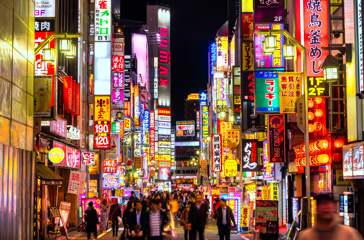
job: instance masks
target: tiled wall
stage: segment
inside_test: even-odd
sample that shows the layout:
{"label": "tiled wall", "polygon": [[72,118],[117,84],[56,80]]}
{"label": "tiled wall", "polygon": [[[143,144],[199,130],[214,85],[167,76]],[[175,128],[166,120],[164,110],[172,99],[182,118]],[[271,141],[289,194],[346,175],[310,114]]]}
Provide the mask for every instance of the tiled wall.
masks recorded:
{"label": "tiled wall", "polygon": [[0,0],[0,143],[10,146],[31,151],[33,148],[33,88],[34,64],[34,0],[8,0],[6,1]]}

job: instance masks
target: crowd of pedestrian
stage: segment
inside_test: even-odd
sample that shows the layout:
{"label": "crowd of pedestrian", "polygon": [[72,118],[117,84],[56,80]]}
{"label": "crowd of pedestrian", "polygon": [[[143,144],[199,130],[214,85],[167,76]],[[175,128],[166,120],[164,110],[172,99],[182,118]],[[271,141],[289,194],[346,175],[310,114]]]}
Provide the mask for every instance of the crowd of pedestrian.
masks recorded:
{"label": "crowd of pedestrian", "polygon": [[87,234],[87,238],[91,240],[91,234],[94,233],[94,237],[97,238],[97,224],[100,223],[99,232],[105,232],[110,227],[112,228],[113,236],[118,237],[119,224],[122,223],[124,228],[120,236],[120,240],[145,240],[143,239],[156,240],[162,239],[166,235],[172,237],[176,236],[175,229],[178,221],[184,227],[185,233],[185,240],[195,240],[197,236],[197,231],[200,240],[205,240],[204,235],[205,227],[207,223],[209,207],[209,201],[207,197],[205,198],[200,192],[187,192],[175,191],[171,193],[167,192],[154,192],[148,196],[145,196],[138,199],[133,191],[124,209],[118,203],[115,198],[110,207],[106,199],[103,200],[100,209],[100,216],[98,216],[92,202],[89,202],[89,206],[85,213],[85,218]]}

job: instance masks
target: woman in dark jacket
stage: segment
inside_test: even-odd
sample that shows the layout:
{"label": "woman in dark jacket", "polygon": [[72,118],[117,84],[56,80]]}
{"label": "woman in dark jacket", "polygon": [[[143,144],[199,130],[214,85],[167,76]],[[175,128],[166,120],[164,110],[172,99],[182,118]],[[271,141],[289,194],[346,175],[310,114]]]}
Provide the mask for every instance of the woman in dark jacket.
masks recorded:
{"label": "woman in dark jacket", "polygon": [[128,231],[129,226],[128,226],[130,214],[134,211],[134,201],[130,200],[129,199],[127,206],[127,207],[124,212],[122,221],[123,219],[124,230],[122,234],[120,239],[126,239],[125,235]]}
{"label": "woman in dark jacket", "polygon": [[118,221],[118,217],[121,217],[121,210],[118,204],[117,199],[114,199],[113,205],[111,205],[109,213],[109,221],[113,222],[112,223],[112,226],[113,236],[117,236],[118,234],[118,225],[119,225]]}
{"label": "woman in dark jacket", "polygon": [[97,239],[97,229],[98,217],[97,212],[93,206],[93,202],[91,200],[88,204],[88,206],[89,206],[85,212],[85,214],[84,218],[86,223],[87,239],[91,239],[91,234],[93,231],[95,239]]}

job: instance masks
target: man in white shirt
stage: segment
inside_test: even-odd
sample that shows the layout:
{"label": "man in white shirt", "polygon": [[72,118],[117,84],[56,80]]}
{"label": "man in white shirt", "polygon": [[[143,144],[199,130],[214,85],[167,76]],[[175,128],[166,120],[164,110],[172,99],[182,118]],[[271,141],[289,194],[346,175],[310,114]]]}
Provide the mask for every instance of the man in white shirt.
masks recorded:
{"label": "man in white shirt", "polygon": [[226,205],[226,200],[221,198],[220,202],[220,206],[217,210],[217,214],[213,217],[217,219],[217,225],[218,227],[220,240],[230,240],[230,231],[232,226],[231,223],[232,221],[234,224],[234,228],[236,227],[235,218],[234,220],[234,215],[230,207]]}

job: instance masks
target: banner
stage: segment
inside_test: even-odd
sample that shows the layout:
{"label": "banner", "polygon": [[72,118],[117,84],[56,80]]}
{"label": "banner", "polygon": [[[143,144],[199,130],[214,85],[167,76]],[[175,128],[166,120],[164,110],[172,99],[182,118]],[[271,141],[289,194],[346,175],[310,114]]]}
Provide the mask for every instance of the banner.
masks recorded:
{"label": "banner", "polygon": [[237,174],[238,169],[236,168],[238,168],[237,161],[234,159],[230,159],[232,160],[225,160],[224,165],[224,175],[227,177],[235,177]]}
{"label": "banner", "polygon": [[249,227],[250,219],[250,208],[249,204],[241,204],[241,216],[240,227]]}
{"label": "banner", "polygon": [[285,124],[284,115],[282,114],[278,114],[274,115],[269,115],[268,118],[268,133],[269,157],[269,161],[272,163],[284,163],[285,159]]}
{"label": "banner", "polygon": [[297,111],[296,106],[296,102],[298,98],[302,95],[302,87],[303,73],[279,73],[279,91],[280,113],[294,113]]}
{"label": "banner", "polygon": [[259,165],[258,159],[257,146],[257,140],[255,139],[243,139],[241,140],[242,152],[242,172],[258,172],[262,171],[262,165]]}

